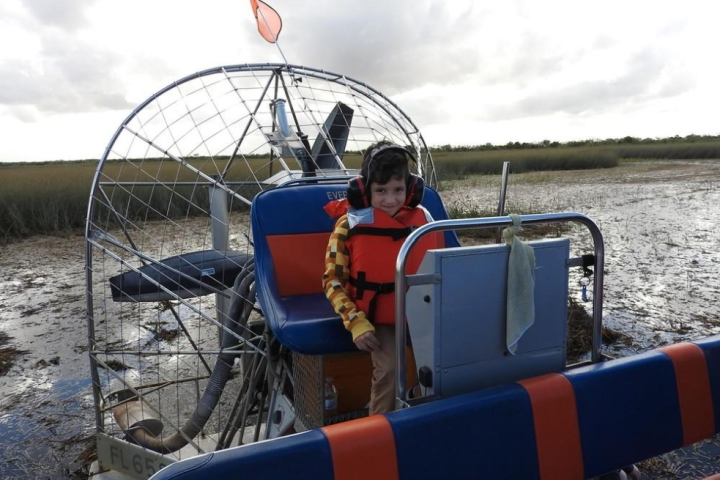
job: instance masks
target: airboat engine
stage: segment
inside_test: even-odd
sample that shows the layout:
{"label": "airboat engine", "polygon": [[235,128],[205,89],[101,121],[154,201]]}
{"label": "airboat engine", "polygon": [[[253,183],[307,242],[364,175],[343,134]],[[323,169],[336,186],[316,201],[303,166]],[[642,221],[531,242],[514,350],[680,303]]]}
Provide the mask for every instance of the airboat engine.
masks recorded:
{"label": "airboat engine", "polygon": [[[92,186],[86,233],[86,292],[88,335],[100,467],[144,479],[165,464],[198,454],[285,434],[296,422],[290,366],[279,362],[281,345],[268,328],[260,304],[255,302],[254,246],[249,211],[257,193],[290,185],[334,183],[333,193],[357,174],[363,151],[381,138],[410,148],[418,161],[411,168],[432,187],[438,182],[429,150],[417,127],[398,106],[374,88],[347,76],[291,64],[243,64],[214,68],[189,75],[156,92],[134,110],[117,129],[100,160]],[[127,458],[139,458],[128,466]]]}

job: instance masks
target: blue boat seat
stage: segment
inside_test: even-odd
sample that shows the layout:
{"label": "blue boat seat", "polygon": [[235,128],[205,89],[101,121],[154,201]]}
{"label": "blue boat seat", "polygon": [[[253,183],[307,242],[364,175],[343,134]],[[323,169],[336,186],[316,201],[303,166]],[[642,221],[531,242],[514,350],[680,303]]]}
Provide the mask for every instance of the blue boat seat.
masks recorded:
{"label": "blue boat seat", "polygon": [[[277,187],[260,193],[254,198],[251,210],[252,231],[255,253],[257,297],[270,329],[280,342],[295,352],[308,355],[328,354],[355,351],[355,346],[324,294],[321,281],[325,263],[325,250],[336,219],[330,218],[322,208],[330,201],[346,197],[346,183],[304,183]],[[436,220],[449,218],[437,192],[430,188],[426,188],[422,204]],[[459,242],[454,232],[445,232],[446,246],[458,246]]]}

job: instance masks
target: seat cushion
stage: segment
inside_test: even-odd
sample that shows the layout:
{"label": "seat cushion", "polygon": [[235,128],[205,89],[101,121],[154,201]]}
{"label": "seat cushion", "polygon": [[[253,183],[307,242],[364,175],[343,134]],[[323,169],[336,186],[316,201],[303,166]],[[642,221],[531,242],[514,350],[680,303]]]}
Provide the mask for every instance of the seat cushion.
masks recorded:
{"label": "seat cushion", "polygon": [[334,311],[324,294],[290,296],[278,299],[267,298],[263,303],[268,308],[272,308],[272,315],[266,316],[274,334],[281,343],[295,352],[307,355],[314,355],[338,353],[357,351],[350,334],[344,327],[342,320]]}
{"label": "seat cushion", "polygon": [[[329,201],[345,197],[346,183],[309,183],[276,187],[258,194],[254,199],[251,211],[258,300],[271,330],[281,343],[296,352],[311,355],[349,352],[357,350],[349,333],[323,293],[321,279],[324,268],[324,251],[335,221],[326,214],[323,208]],[[437,192],[427,187],[422,204],[429,210],[434,219],[447,219],[447,213]],[[446,246],[459,246],[455,232],[445,232]]]}

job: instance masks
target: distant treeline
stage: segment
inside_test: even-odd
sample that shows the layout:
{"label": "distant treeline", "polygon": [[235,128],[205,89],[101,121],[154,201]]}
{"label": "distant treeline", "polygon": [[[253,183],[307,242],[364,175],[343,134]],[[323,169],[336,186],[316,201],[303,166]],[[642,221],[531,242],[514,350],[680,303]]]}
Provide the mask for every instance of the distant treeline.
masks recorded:
{"label": "distant treeline", "polygon": [[545,140],[538,142],[509,142],[503,145],[496,145],[488,143],[481,145],[446,145],[429,147],[432,153],[439,152],[495,151],[500,150],[519,150],[574,147],[619,147],[655,145],[664,145],[708,143],[720,143],[720,135],[698,135],[692,134],[684,137],[678,136],[659,138],[643,138],[628,136],[620,138],[592,139],[563,142]]}
{"label": "distant treeline", "polygon": [[440,180],[453,180],[476,174],[496,174],[502,171],[502,164],[507,161],[511,163],[511,170],[514,174],[529,171],[608,168],[617,166],[621,159],[720,159],[720,135],[690,135],[683,137],[657,138],[653,139],[647,138],[625,137],[616,139],[572,141],[563,143],[546,140],[535,143],[510,142],[504,145],[492,145],[456,146],[448,145],[430,148]]}

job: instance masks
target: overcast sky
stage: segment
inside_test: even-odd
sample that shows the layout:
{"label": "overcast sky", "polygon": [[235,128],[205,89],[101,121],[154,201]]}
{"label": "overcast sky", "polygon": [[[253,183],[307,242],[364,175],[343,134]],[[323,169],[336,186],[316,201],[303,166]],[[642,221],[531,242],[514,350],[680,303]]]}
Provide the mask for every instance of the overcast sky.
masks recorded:
{"label": "overcast sky", "polygon": [[[649,137],[696,134],[720,134],[720,63],[718,59],[720,3],[709,0],[659,1],[632,0],[595,2],[552,0],[267,0],[280,14],[284,23],[279,44],[288,62],[342,73],[369,84],[392,98],[417,123],[429,145],[503,143],[514,141],[568,140],[630,136]],[[164,86],[193,72],[222,65],[283,61],[276,47],[260,38],[247,0],[1,0],[0,5],[0,161],[99,158],[119,124],[140,103]]]}

